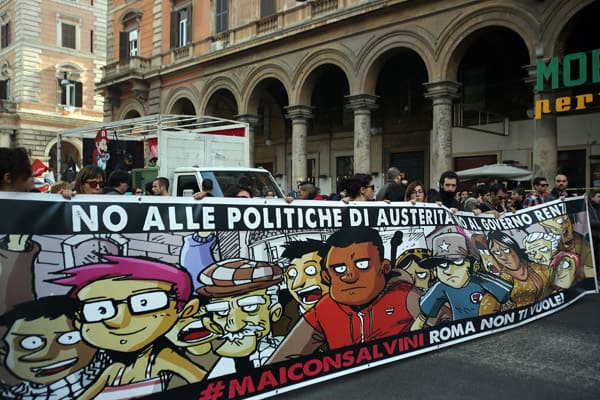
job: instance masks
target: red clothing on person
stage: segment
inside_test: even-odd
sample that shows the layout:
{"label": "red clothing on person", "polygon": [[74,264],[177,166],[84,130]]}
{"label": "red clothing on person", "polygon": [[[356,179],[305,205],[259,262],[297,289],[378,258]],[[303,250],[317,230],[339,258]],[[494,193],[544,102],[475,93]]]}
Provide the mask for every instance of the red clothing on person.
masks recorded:
{"label": "red clothing on person", "polygon": [[409,331],[414,319],[407,307],[407,297],[413,286],[409,283],[394,279],[389,281],[382,293],[371,303],[358,311],[354,308],[336,302],[327,294],[311,309],[304,316],[307,322],[316,330],[323,334],[330,349],[334,349],[383,338]]}

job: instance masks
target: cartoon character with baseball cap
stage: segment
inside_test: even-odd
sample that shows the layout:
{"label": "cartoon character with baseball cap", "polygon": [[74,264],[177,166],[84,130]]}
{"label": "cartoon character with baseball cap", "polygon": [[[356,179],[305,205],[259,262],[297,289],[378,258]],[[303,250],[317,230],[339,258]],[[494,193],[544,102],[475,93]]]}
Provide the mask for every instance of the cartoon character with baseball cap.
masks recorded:
{"label": "cartoon character with baseball cap", "polygon": [[106,170],[108,160],[110,159],[110,155],[108,152],[108,144],[110,141],[107,130],[104,127],[97,131],[95,142],[95,148],[92,153],[92,158],[93,164],[97,166],[103,170]]}
{"label": "cartoon character with baseball cap", "polygon": [[205,285],[196,290],[199,294],[211,298],[205,308],[211,317],[206,326],[217,331],[225,341],[214,351],[222,357],[212,370],[208,378],[234,373],[242,373],[263,365],[282,341],[283,337],[272,335],[272,324],[280,319],[283,309],[278,299],[279,285],[283,279],[283,271],[278,265],[260,261],[237,258],[218,261],[200,272],[199,281]]}
{"label": "cartoon character with baseball cap", "polygon": [[473,272],[473,266],[475,259],[471,254],[468,246],[466,237],[458,233],[452,232],[446,232],[434,237],[432,243],[432,256],[419,262],[424,268],[434,268],[438,281],[420,298],[420,306],[421,312],[410,329],[415,330],[423,328],[427,318],[436,315],[440,309],[446,302],[450,304],[453,320],[457,320],[474,317],[480,315],[480,307],[485,294],[489,294],[501,303],[506,302],[509,298],[512,287],[509,283],[489,273]]}

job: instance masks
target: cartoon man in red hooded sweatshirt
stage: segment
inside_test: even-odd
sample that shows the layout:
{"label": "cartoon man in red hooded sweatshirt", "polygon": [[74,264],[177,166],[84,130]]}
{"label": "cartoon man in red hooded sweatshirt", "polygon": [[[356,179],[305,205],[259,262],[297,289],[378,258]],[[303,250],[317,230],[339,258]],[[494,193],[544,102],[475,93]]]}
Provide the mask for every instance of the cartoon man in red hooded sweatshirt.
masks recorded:
{"label": "cartoon man in red hooded sweatshirt", "polygon": [[110,141],[107,130],[105,128],[101,128],[97,133],[95,140],[95,148],[92,153],[92,163],[103,170],[106,170],[107,163],[111,155],[108,152],[108,144]]}

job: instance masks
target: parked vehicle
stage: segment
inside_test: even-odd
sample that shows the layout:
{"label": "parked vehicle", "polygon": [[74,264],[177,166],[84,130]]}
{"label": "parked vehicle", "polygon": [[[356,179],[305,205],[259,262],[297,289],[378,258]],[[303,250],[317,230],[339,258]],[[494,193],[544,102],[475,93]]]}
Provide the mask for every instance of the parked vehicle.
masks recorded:
{"label": "parked vehicle", "polygon": [[[249,127],[247,123],[206,116],[170,115],[155,115],[82,127],[58,133],[58,143],[67,138],[94,139],[102,129],[109,139],[111,135],[121,141],[142,141],[147,150],[151,141],[158,146],[158,166],[133,169],[131,187],[141,187],[158,176],[169,178],[171,194],[177,196],[189,195],[200,190],[203,179],[212,179],[214,187],[213,195],[217,197],[222,196],[229,186],[236,184],[250,187],[256,196],[284,197],[283,193],[269,171],[261,168],[250,168]],[[59,159],[59,171],[62,166]]]}

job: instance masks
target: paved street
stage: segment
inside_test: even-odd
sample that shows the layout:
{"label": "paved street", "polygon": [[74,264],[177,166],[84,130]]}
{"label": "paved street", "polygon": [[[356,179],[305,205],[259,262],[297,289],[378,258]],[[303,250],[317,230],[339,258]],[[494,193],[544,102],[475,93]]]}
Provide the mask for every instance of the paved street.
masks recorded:
{"label": "paved street", "polygon": [[516,399],[600,399],[600,295],[588,295],[564,310],[521,327],[412,358],[339,378],[278,396],[277,400],[325,399],[329,400],[402,399],[476,399],[497,400]]}

